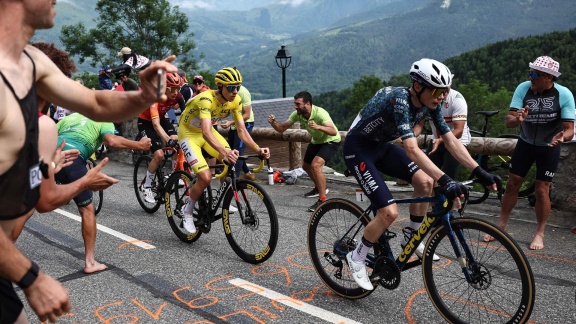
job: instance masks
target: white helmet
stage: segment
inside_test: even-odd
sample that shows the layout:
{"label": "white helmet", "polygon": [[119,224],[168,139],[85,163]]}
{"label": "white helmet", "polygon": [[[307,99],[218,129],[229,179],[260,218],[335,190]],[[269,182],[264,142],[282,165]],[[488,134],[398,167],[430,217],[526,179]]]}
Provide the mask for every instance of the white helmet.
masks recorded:
{"label": "white helmet", "polygon": [[410,76],[413,80],[422,84],[430,88],[446,88],[451,86],[453,76],[450,71],[449,68],[442,63],[432,59],[424,58],[413,63],[410,72]]}

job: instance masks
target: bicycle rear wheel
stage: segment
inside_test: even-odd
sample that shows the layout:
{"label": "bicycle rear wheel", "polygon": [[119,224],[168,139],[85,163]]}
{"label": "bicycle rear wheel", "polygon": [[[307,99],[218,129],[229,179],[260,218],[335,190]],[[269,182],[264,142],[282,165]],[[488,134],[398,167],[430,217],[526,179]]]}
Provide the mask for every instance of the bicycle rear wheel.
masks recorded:
{"label": "bicycle rear wheel", "polygon": [[[466,253],[462,240],[457,242],[465,260],[457,260],[445,226],[438,227],[431,235],[426,244],[426,256],[436,254],[442,257],[440,262],[433,263],[432,258],[424,257],[422,265],[424,282],[429,296],[434,306],[447,321],[453,323],[527,323],[533,309],[535,296],[535,287],[533,274],[527,259],[518,245],[510,236],[491,223],[478,219],[465,217],[452,220],[451,227],[457,235],[461,234],[471,254]],[[471,277],[471,282],[467,281],[462,270],[460,263],[465,261]],[[485,234],[491,235],[495,241],[484,242],[483,238]]]}
{"label": "bicycle rear wheel", "polygon": [[[228,190],[222,204],[222,221],[227,240],[236,254],[245,261],[252,264],[258,264],[264,262],[271,257],[277,245],[279,230],[277,215],[273,202],[262,186],[249,180],[238,180],[236,184],[238,192],[239,203],[234,199],[234,193],[231,187]],[[230,204],[238,209],[234,214],[229,214],[229,208]]]}
{"label": "bicycle rear wheel", "polygon": [[133,184],[137,200],[143,210],[149,213],[153,213],[157,211],[162,203],[161,196],[159,193],[159,189],[163,186],[163,179],[159,179],[161,178],[160,172],[157,170],[155,174],[151,183],[151,189],[154,194],[156,199],[155,203],[151,203],[146,201],[144,197],[143,186],[146,178],[148,165],[153,159],[149,156],[141,156],[137,161],[134,166],[133,179]]}
{"label": "bicycle rear wheel", "polygon": [[[362,209],[351,201],[336,198],[328,200],[319,206],[311,216],[308,227],[308,247],[311,260],[316,272],[324,283],[333,291],[340,296],[351,299],[357,299],[365,297],[372,293],[359,287],[354,280],[349,270],[346,259],[346,254],[356,248],[356,244],[361,240],[365,227],[370,219],[363,218],[358,222],[363,213]],[[371,275],[372,269],[368,268],[368,274]],[[378,282],[372,282],[376,286]]]}
{"label": "bicycle rear wheel", "polygon": [[[93,194],[93,203],[95,214],[96,216],[100,212],[102,207],[103,201],[103,190],[98,190],[100,191],[94,191]],[[89,158],[86,162],[88,167],[86,168],[91,169],[97,165],[97,164],[94,160],[90,159]]]}
{"label": "bicycle rear wheel", "polygon": [[[190,190],[192,186],[196,181],[196,177],[191,176],[190,174],[184,171],[179,170],[176,171],[169,177],[164,199],[166,215],[171,228],[177,237],[183,242],[190,243],[197,241],[200,237],[202,233],[197,227],[196,233],[190,233],[184,228],[183,221],[183,208],[189,199]],[[195,208],[194,214],[198,215],[199,210],[198,204],[205,199],[212,199],[205,197],[207,191],[205,190]],[[211,192],[210,188],[207,189]]]}
{"label": "bicycle rear wheel", "polygon": [[[491,174],[499,176],[502,180],[502,194],[505,191],[507,183],[509,177],[510,163],[511,156],[497,155],[492,155],[490,156],[485,156],[482,167]],[[497,198],[499,193],[495,192],[492,192],[479,183],[474,183],[470,185],[470,195],[469,204],[478,204],[490,197]],[[533,165],[524,179],[519,190],[518,197],[527,197],[535,191],[535,185],[536,167]],[[509,138],[518,139],[519,135],[508,134],[497,136],[497,138]],[[475,178],[470,176],[469,181]]]}

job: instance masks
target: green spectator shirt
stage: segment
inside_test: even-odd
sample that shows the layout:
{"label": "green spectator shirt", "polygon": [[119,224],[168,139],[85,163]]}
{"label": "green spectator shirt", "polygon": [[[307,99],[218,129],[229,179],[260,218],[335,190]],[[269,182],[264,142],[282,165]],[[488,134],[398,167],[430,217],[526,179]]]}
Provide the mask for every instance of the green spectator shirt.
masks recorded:
{"label": "green spectator shirt", "polygon": [[64,150],[71,149],[77,149],[80,151],[82,159],[87,160],[96,150],[102,144],[104,135],[109,134],[114,134],[114,124],[106,122],[96,122],[78,113],[73,113],[73,114],[66,116],[57,123],[58,133],[58,145],[60,145],[63,140],[66,140],[66,144]]}
{"label": "green spectator shirt", "polygon": [[[336,126],[333,122],[328,112],[323,108],[312,105],[311,113],[309,119],[305,119],[302,115],[298,115],[296,111],[292,112],[289,118],[290,121],[294,123],[298,122],[302,125],[304,125],[306,129],[311,135],[311,144],[324,144],[330,142],[340,143],[341,137]],[[329,122],[333,124],[336,129],[337,134],[333,136],[327,134],[319,130],[311,129],[308,125],[308,121],[313,121],[319,125],[324,125],[324,123]]]}
{"label": "green spectator shirt", "polygon": [[[247,88],[243,86],[241,86],[240,90],[239,90],[237,95],[240,96],[241,100],[241,105],[243,109],[246,106],[251,105],[251,95]],[[254,112],[252,108],[251,111],[249,118],[245,121],[245,123],[250,122],[254,122]],[[236,125],[234,124],[232,125],[231,126],[231,130],[236,130]]]}

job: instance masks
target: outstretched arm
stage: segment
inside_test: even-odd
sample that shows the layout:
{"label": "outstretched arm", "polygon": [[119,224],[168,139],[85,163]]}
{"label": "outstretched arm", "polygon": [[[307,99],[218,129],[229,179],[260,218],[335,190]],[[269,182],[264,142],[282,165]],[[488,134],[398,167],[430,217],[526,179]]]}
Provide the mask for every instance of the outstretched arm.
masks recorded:
{"label": "outstretched arm", "polygon": [[100,171],[106,164],[108,160],[106,159],[95,168],[90,171],[87,175],[69,184],[63,185],[57,185],[54,178],[54,166],[57,164],[52,165],[52,159],[57,146],[57,131],[55,123],[48,116],[42,116],[39,120],[39,154],[48,166],[48,179],[43,179],[40,188],[40,198],[36,205],[36,209],[41,213],[51,211],[61,206],[84,190],[102,190],[119,181],[100,172]]}
{"label": "outstretched arm", "polygon": [[96,121],[105,121],[120,122],[135,116],[155,102],[168,100],[165,91],[165,76],[162,76],[161,89],[162,94],[160,100],[157,98],[158,69],[164,70],[168,72],[176,72],[177,68],[170,63],[176,56],[171,56],[166,59],[153,62],[150,66],[139,73],[142,91],[136,91],[119,92],[103,90],[93,90],[83,86],[66,77],[47,56],[37,49],[27,45],[26,49],[36,63],[37,73],[37,87],[39,96],[58,105],[65,107],[74,107],[74,110]]}
{"label": "outstretched arm", "polygon": [[105,144],[110,147],[117,149],[129,149],[146,151],[146,150],[150,149],[151,145],[151,139],[147,137],[143,137],[138,141],[129,140],[121,136],[113,135],[115,134],[108,134],[104,135],[103,139]]}
{"label": "outstretched arm", "polygon": [[289,128],[295,123],[289,120],[284,121],[286,122],[280,123],[276,121],[276,117],[273,115],[269,115],[268,120],[268,121],[275,130],[279,132],[283,132]]}

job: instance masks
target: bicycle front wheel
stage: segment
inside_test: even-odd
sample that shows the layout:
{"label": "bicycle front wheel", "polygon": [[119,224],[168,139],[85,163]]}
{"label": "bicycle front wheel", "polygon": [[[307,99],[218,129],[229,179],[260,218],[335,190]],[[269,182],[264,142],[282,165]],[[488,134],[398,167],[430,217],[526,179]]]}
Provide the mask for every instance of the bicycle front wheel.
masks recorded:
{"label": "bicycle front wheel", "polygon": [[[425,286],[433,305],[446,320],[452,323],[524,323],[528,321],[534,306],[535,292],[534,277],[529,263],[521,249],[511,237],[496,226],[483,220],[465,217],[452,220],[451,226],[455,234],[464,239],[457,242],[459,248],[463,254],[463,260],[457,260],[445,226],[438,227],[431,235],[427,242],[425,256],[436,254],[442,257],[442,261],[434,263],[430,257],[425,257],[422,263]],[[471,278],[467,280],[461,266],[462,262],[466,262],[466,269]],[[484,242],[486,233],[495,239],[490,242]]]}
{"label": "bicycle front wheel", "polygon": [[[361,288],[355,282],[347,265],[346,254],[356,248],[357,243],[361,240],[364,230],[370,220],[363,217],[359,223],[358,219],[363,215],[362,209],[351,201],[336,198],[328,200],[319,206],[311,216],[308,227],[308,247],[311,260],[316,272],[324,283],[337,294],[345,298],[356,299],[368,296],[373,291],[368,291]],[[368,268],[369,276],[373,270]]]}
{"label": "bicycle front wheel", "polygon": [[145,211],[149,213],[153,213],[157,211],[162,203],[161,198],[158,192],[159,187],[163,186],[163,179],[159,179],[160,175],[159,171],[157,170],[151,183],[151,189],[155,196],[155,202],[152,203],[147,201],[144,196],[144,190],[143,186],[147,175],[147,170],[148,166],[152,160],[152,158],[144,155],[139,158],[134,166],[133,179],[133,184],[137,200],[140,205]]}
{"label": "bicycle front wheel", "polygon": [[[245,180],[239,180],[236,185],[238,192],[239,203],[234,198],[234,193],[231,187],[228,190],[222,204],[222,220],[226,237],[230,245],[236,254],[245,261],[252,264],[258,264],[264,262],[272,256],[277,244],[279,232],[279,228],[276,210],[270,197],[260,185],[251,181]],[[229,212],[231,205],[239,210],[232,213]]]}

